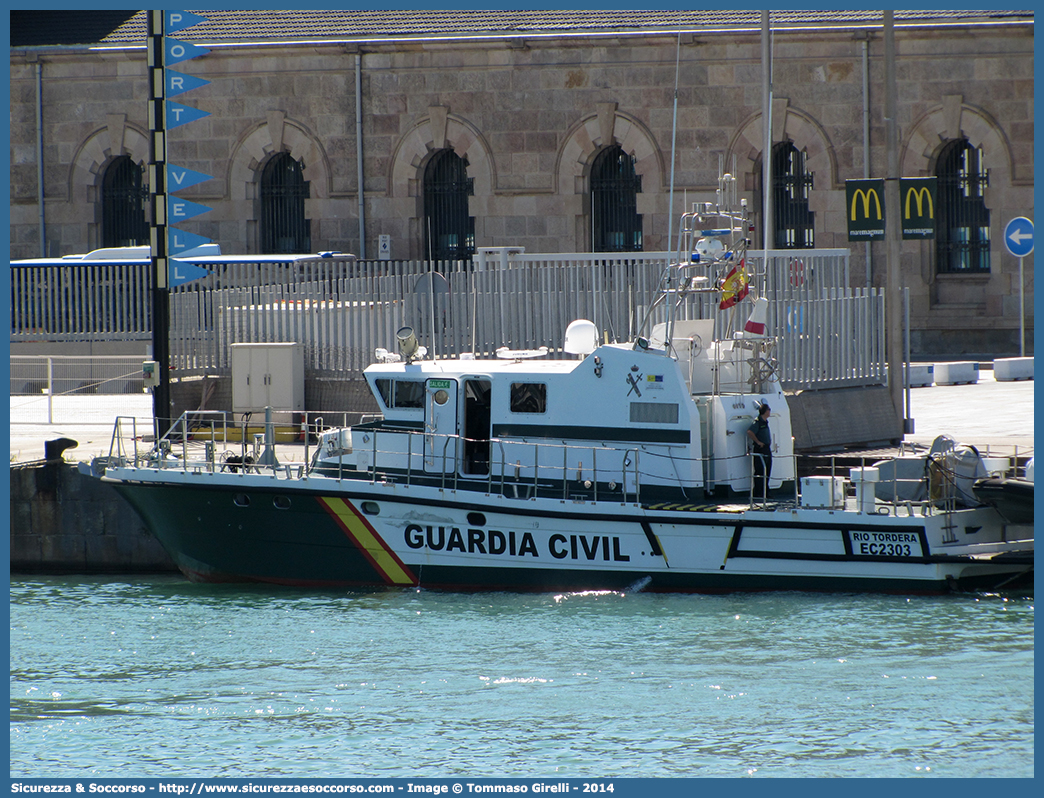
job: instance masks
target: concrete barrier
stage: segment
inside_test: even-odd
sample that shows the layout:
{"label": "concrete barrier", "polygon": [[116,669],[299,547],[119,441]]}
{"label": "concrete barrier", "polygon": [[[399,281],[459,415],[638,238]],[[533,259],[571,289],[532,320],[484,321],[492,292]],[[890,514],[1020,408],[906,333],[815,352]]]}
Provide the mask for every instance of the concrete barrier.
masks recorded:
{"label": "concrete barrier", "polygon": [[934,381],[934,368],[933,364],[917,364],[911,363],[909,367],[909,387],[924,387],[932,385]]}
{"label": "concrete barrier", "polygon": [[847,448],[871,448],[894,445],[903,439],[902,423],[893,410],[888,387],[882,386],[801,391],[787,396],[787,403],[790,410],[795,452],[838,451]]}
{"label": "concrete barrier", "polygon": [[999,381],[1033,380],[1033,357],[1017,357],[1012,358],[995,359],[993,362],[994,378]]}
{"label": "concrete barrier", "polygon": [[979,378],[979,367],[977,362],[958,361],[960,362],[938,363],[934,364],[934,380],[936,385],[946,385],[969,384],[977,383]]}

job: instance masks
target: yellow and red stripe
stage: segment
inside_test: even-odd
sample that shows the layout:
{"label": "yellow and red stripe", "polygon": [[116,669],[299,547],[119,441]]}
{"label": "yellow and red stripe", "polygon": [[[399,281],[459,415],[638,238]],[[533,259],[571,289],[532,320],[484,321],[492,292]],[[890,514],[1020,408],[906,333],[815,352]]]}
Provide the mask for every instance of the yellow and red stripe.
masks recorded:
{"label": "yellow and red stripe", "polygon": [[386,582],[391,585],[417,585],[416,578],[351,502],[338,498],[319,497],[318,502],[330,515]]}

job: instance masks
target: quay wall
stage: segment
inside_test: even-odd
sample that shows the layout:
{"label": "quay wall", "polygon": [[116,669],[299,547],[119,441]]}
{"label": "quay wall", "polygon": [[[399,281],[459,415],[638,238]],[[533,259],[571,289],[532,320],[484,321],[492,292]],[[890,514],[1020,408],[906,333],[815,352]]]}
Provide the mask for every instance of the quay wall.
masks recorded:
{"label": "quay wall", "polygon": [[56,460],[12,465],[10,469],[11,497],[10,569],[12,573],[160,573],[177,571],[173,562],[147,529],[134,509],[110,486],[80,473],[75,465]]}

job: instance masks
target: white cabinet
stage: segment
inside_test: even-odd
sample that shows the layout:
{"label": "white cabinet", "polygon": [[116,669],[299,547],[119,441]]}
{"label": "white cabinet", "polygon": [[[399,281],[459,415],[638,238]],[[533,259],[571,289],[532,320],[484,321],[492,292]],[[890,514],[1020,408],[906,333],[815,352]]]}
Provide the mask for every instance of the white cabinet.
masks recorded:
{"label": "white cabinet", "polygon": [[303,345],[296,343],[241,343],[231,345],[232,384],[233,413],[246,413],[263,412],[266,406],[278,411],[304,411],[304,380]]}

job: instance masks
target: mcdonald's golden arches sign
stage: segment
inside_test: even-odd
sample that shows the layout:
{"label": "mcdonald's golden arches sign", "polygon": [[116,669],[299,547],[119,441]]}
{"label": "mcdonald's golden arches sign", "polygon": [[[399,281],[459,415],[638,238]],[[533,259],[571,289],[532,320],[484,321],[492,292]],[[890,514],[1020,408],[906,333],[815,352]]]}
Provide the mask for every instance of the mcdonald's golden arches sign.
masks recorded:
{"label": "mcdonald's golden arches sign", "polygon": [[879,240],[885,237],[884,179],[861,179],[859,180],[846,180],[846,214],[849,240]]}
{"label": "mcdonald's golden arches sign", "polygon": [[923,239],[935,237],[936,201],[936,188],[937,178],[933,177],[923,178],[900,178],[900,188],[902,239]]}
{"label": "mcdonald's golden arches sign", "polygon": [[[846,214],[849,240],[880,240],[884,238],[886,213],[884,179],[879,179],[846,180]],[[903,239],[919,239],[934,238],[937,201],[935,177],[919,178],[900,178],[900,205],[899,211]]]}

